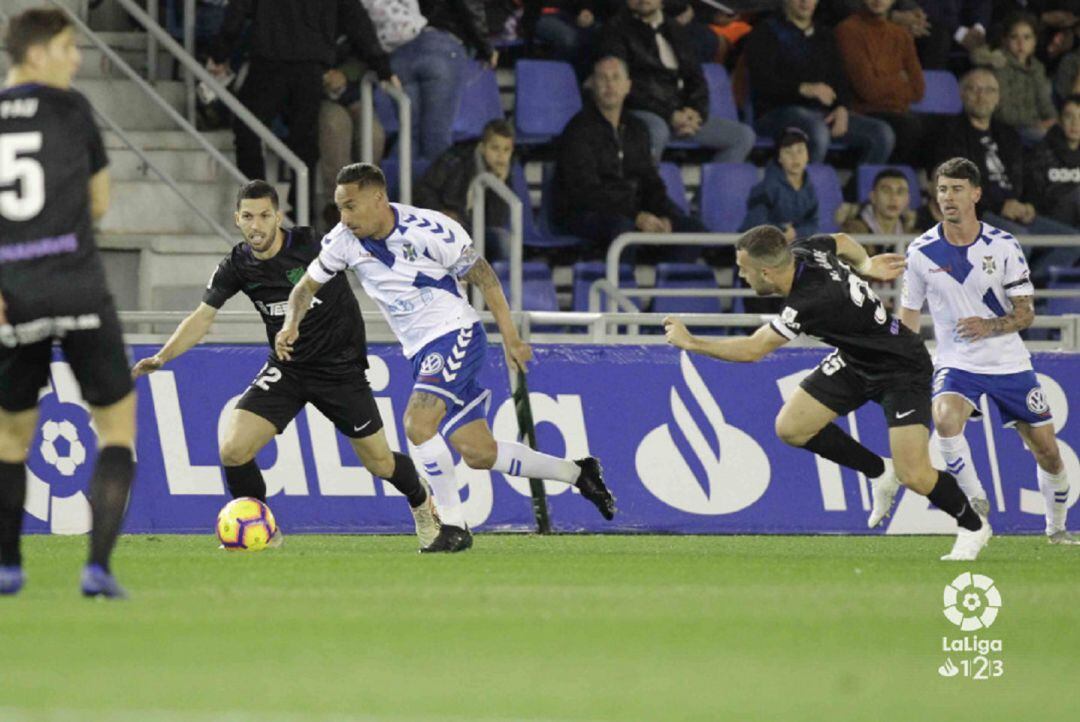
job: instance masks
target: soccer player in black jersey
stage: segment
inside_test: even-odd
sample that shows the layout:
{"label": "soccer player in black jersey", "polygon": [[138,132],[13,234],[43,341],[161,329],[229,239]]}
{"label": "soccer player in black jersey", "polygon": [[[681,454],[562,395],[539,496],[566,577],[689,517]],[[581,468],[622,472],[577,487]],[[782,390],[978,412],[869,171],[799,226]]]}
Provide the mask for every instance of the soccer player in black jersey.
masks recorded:
{"label": "soccer player in black jersey", "polygon": [[89,105],[84,97],[69,87],[81,61],[72,26],[61,11],[34,9],[11,18],[5,42],[13,64],[0,95],[0,594],[15,594],[24,585],[20,541],[26,487],[26,458],[38,421],[38,391],[48,382],[54,342],[59,343],[90,408],[99,450],[89,488],[92,521],[89,559],[81,575],[81,588],[84,595],[117,598],[126,596],[109,569],[109,559],[120,529],[134,473],[135,400],[121,330],[94,240],[91,222],[106,213],[109,197],[107,157]]}
{"label": "soccer player in black jersey", "polygon": [[[960,534],[976,537],[975,554],[991,535],[990,525],[971,506],[952,475],[932,468],[929,453],[932,361],[920,337],[890,315],[864,279],[890,281],[900,276],[905,266],[903,255],[887,253],[869,257],[863,247],[844,234],[811,236],[788,245],[782,231],[772,226],[758,226],[744,234],[737,243],[736,258],[740,276],[760,295],[781,295],[787,302],[780,315],[748,337],[708,340],[691,335],[682,322],[670,317],[665,319],[667,341],[678,348],[728,361],[749,362],[758,360],[804,332],[837,348],[804,381],[779,412],[775,424],[777,435],[785,442],[866,474],[871,481],[874,500],[868,526],[875,527],[888,513],[901,483],[921,495],[958,520]],[[833,421],[872,400],[880,404],[886,416],[893,459],[889,463],[841,430]]]}
{"label": "soccer player in black jersey", "polygon": [[[288,360],[281,360],[272,353],[231,414],[220,451],[229,490],[233,497],[249,496],[266,501],[266,485],[254,456],[287,426],[308,402],[328,417],[349,440],[364,466],[373,474],[387,480],[408,498],[421,547],[429,545],[438,534],[439,525],[432,498],[419,478],[410,456],[390,451],[380,415],[366,377],[367,353],[363,320],[357,300],[343,275],[321,288],[303,322],[304,336]],[[201,304],[184,320],[156,355],[140,360],[131,371],[135,377],[155,371],[197,344],[208,332],[220,307],[237,292],[245,292],[263,318],[270,347],[283,324],[289,294],[321,250],[320,237],[311,227],[283,228],[277,193],[272,185],[258,179],[242,186],[237,197],[235,222],[244,237],[219,264],[208,284]]]}

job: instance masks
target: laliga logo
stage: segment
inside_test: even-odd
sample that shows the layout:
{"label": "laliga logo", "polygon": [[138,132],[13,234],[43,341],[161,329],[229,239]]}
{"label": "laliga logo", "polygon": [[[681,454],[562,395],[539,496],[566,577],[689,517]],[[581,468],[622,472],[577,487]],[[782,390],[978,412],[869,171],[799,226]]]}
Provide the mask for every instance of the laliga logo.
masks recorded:
{"label": "laliga logo", "polygon": [[994,584],[993,580],[987,576],[965,572],[956,577],[951,583],[944,588],[944,615],[952,623],[960,627],[962,631],[969,632],[990,627],[995,620],[1001,605],[1001,596]]}
{"label": "laliga logo", "polygon": [[669,423],[651,430],[638,447],[635,460],[637,472],[646,488],[661,501],[674,508],[693,514],[716,515],[733,513],[749,507],[763,495],[769,484],[771,470],[767,456],[757,442],[747,433],[726,423],[720,408],[686,353],[680,353],[680,364],[685,382],[708,421],[718,442],[718,453],[714,453],[677,390],[673,387],[670,394],[672,414],[677,428],[686,439],[706,474],[706,480],[698,479],[673,439]]}

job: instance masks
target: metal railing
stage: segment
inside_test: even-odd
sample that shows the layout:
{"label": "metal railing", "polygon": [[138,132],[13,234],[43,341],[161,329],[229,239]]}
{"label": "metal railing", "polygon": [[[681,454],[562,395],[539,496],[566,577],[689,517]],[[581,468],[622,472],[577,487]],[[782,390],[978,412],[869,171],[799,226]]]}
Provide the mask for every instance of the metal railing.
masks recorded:
{"label": "metal railing", "polygon": [[[509,206],[511,223],[510,236],[510,266],[509,270],[510,292],[509,304],[512,311],[521,311],[523,302],[522,283],[523,243],[523,202],[501,179],[489,172],[484,172],[475,177],[470,184],[468,194],[472,204],[472,219],[473,243],[478,254],[483,257],[486,243],[486,190],[490,189]],[[483,309],[483,298],[480,289],[473,287],[473,304],[479,309]]]}
{"label": "metal railing", "polygon": [[[399,192],[398,197],[401,203],[412,204],[412,117],[411,100],[403,90],[387,83],[382,89],[394,100],[398,108],[399,133],[397,146],[399,155]],[[370,72],[362,76],[360,84],[361,108],[361,160],[366,163],[374,162],[373,134],[372,130],[374,122],[374,86],[378,79],[374,73]]]}
{"label": "metal railing", "polygon": [[[305,163],[278,138],[208,71],[203,67],[156,22],[132,0],[115,0],[147,31],[148,38],[152,38],[174,57],[179,64],[196,78],[209,86],[235,116],[257,135],[262,141],[294,171],[296,180],[296,216],[298,225],[310,225],[311,213],[309,191],[312,179]],[[179,113],[116,55],[125,73],[134,74],[136,82],[184,131],[195,138],[198,143],[242,183],[248,180],[232,163],[215,148]],[[91,36],[92,32],[87,28],[84,32]],[[60,6],[56,0],[52,0],[53,4]]]}

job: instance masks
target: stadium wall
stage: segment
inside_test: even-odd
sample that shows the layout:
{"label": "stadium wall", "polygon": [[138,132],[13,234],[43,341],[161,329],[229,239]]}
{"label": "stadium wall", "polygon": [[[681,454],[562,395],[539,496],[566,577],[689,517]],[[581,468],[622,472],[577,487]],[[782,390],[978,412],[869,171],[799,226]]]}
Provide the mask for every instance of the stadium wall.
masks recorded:
{"label": "stadium wall", "polygon": [[[558,531],[710,533],[867,533],[868,488],[856,474],[781,443],[773,432],[773,419],[783,400],[824,355],[821,349],[783,349],[757,364],[728,364],[690,356],[665,346],[538,345],[529,380],[540,448],[578,458],[590,453],[603,459],[607,481],[619,499],[616,521],[605,523],[588,503],[560,483],[547,484],[553,525]],[[216,451],[229,410],[266,361],[266,346],[199,346],[138,383],[138,472],[125,529],[134,533],[209,533],[226,493]],[[410,533],[413,529],[404,498],[360,467],[347,442],[320,413],[310,406],[258,458],[272,495],[270,502],[286,532]],[[27,531],[45,533],[83,533],[90,526],[86,490],[95,438],[69,367],[57,358],[42,398],[42,427],[31,448]],[[1043,503],[1036,484],[1034,463],[1013,430],[1002,429],[995,409],[986,419],[969,424],[968,436],[980,476],[990,495],[996,532],[1040,533]],[[469,524],[476,529],[526,531],[534,528],[526,480],[459,467]],[[1072,485],[1071,504],[1080,492],[1080,424],[1069,416],[1080,403],[1080,355],[1043,353],[1034,360],[1055,419]],[[393,448],[406,444],[401,419],[411,387],[411,369],[397,345],[372,345],[369,376]],[[885,533],[952,533],[954,522],[917,495],[903,493]],[[499,438],[515,438],[517,428],[502,354],[494,346],[482,380],[494,392],[489,420]],[[886,429],[879,408],[871,403],[841,423],[874,450],[887,453]],[[151,355],[157,347],[134,346],[135,358]]]}

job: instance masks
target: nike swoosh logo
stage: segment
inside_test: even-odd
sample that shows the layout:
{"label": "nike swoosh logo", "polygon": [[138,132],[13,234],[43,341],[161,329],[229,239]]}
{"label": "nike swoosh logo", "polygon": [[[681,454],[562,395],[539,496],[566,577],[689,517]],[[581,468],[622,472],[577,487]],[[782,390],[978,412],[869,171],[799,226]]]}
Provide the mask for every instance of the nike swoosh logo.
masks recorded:
{"label": "nike swoosh logo", "polygon": [[903,413],[897,412],[896,415],[895,415],[897,419],[902,419],[906,417],[915,412],[915,410],[913,409]]}
{"label": "nike swoosh logo", "polygon": [[354,426],[354,432],[357,432],[362,430],[372,423],[372,420],[369,420],[369,421],[360,426]]}

